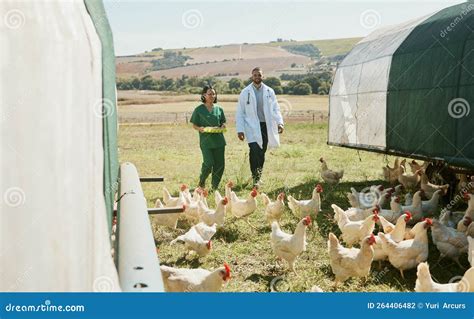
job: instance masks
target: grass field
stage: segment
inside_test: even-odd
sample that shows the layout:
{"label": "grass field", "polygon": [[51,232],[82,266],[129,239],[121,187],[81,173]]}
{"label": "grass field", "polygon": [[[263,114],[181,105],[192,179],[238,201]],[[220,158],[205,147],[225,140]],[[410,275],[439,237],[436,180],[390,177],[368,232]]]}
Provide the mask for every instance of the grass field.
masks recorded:
{"label": "grass field", "polygon": [[[346,209],[348,204],[345,194],[352,185],[358,190],[368,185],[381,183],[381,167],[386,164],[383,155],[361,152],[359,157],[355,150],[326,146],[327,124],[295,124],[289,123],[282,137],[282,145],[279,149],[268,151],[263,177],[264,183],[261,190],[274,198],[278,192],[283,191],[298,198],[309,198],[313,187],[318,183],[323,184],[322,206],[323,212],[316,217],[317,228],[308,229],[308,249],[300,256],[296,264],[298,275],[287,271],[287,265],[282,263],[277,267],[270,243],[270,226],[264,221],[262,200],[258,198],[259,206],[256,212],[250,217],[250,221],[258,230],[251,229],[244,221],[228,217],[224,228],[218,231],[213,240],[213,251],[204,258],[185,257],[184,249],[181,245],[170,246],[168,242],[188,230],[189,224],[179,221],[177,230],[153,226],[155,238],[161,263],[179,267],[201,267],[211,269],[221,266],[224,261],[232,267],[232,278],[223,291],[269,291],[272,279],[280,290],[305,291],[317,284],[325,291],[331,291],[334,278],[330,268],[326,242],[330,231],[340,234],[332,218],[333,213],[330,206],[333,202]],[[165,176],[165,183],[144,183],[143,187],[149,206],[153,206],[156,199],[162,196],[162,186],[166,187],[176,194],[180,184],[185,183],[194,188],[197,184],[201,161],[197,133],[188,125],[159,125],[137,126],[121,125],[119,132],[120,162],[129,161],[136,165],[141,176]],[[338,287],[338,291],[413,291],[416,278],[416,268],[405,272],[406,281],[388,262],[384,262],[381,269],[374,263],[368,281],[353,279]],[[249,189],[248,145],[237,140],[235,129],[231,124],[227,133],[226,166],[223,181],[231,180],[237,184],[236,190],[239,195],[247,196]],[[429,260],[432,274],[438,282],[445,283],[455,276],[461,275],[465,272],[452,262],[445,259],[438,263],[439,252],[430,244]],[[333,169],[345,168],[345,174],[341,184],[332,189],[323,183],[320,177],[318,158],[323,155]],[[287,208],[282,221],[282,229],[292,232],[298,222]],[[211,193],[209,203],[215,202]],[[466,257],[461,260],[467,266]]]}
{"label": "grass field", "polygon": [[[190,115],[196,106],[200,103],[198,95],[171,95],[153,91],[118,91],[119,103],[119,116],[121,123],[166,122],[166,113],[180,113],[181,124],[185,121],[183,114],[187,113]],[[299,96],[293,95],[278,95],[280,105],[285,115],[290,118],[294,115],[300,115],[308,112],[312,112],[320,114],[327,114],[328,110],[328,96],[320,95]],[[230,117],[234,113],[238,99],[238,95],[218,95],[219,103]],[[172,116],[170,120],[175,120]],[[307,122],[311,122],[310,117]]]}

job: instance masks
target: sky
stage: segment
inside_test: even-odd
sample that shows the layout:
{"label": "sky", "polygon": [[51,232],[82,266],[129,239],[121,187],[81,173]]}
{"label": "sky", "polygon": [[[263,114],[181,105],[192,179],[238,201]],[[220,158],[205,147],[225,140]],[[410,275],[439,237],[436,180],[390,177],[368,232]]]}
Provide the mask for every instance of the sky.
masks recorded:
{"label": "sky", "polygon": [[286,0],[269,1],[259,0],[222,1],[120,0],[103,0],[113,32],[116,55],[127,55],[145,52],[158,47],[165,49],[199,47],[238,43],[253,43],[270,42],[278,38],[300,40],[311,40],[362,37],[381,27],[397,24],[412,19],[424,16],[449,6],[465,2],[464,0],[410,1],[390,1],[386,0],[372,1],[333,1],[292,1]]}

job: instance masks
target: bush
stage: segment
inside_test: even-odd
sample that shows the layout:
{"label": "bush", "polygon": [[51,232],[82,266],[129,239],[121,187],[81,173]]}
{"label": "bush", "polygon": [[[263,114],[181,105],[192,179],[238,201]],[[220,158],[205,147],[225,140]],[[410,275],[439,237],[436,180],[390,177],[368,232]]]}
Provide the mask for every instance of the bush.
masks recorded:
{"label": "bush", "polygon": [[275,94],[283,94],[284,92],[283,88],[280,86],[276,86],[274,87],[273,87]]}
{"label": "bush", "polygon": [[264,80],[264,82],[265,84],[273,88],[276,87],[281,86],[281,82],[279,78],[273,77],[269,77]]}
{"label": "bush", "polygon": [[293,87],[293,94],[296,95],[310,95],[312,92],[311,87],[309,84],[305,83],[300,83]]}

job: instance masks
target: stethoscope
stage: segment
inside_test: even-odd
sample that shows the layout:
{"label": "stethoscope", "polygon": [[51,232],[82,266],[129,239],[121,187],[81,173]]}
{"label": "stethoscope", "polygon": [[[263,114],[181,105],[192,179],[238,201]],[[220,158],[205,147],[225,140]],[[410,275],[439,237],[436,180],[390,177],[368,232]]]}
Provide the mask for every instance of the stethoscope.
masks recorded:
{"label": "stethoscope", "polygon": [[[251,103],[249,102],[250,96],[250,91],[248,91],[247,103],[245,104],[249,105]],[[268,88],[267,87],[267,92],[269,92]]]}

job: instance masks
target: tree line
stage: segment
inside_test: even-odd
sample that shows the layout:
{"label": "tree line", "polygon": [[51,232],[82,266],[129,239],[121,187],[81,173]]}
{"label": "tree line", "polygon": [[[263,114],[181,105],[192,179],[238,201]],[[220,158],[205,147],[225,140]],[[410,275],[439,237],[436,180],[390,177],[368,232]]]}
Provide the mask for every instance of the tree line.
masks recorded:
{"label": "tree line", "polygon": [[[199,77],[190,77],[183,74],[181,78],[175,79],[164,77],[156,79],[150,75],[146,75],[140,78],[136,77],[125,79],[117,79],[117,90],[143,90],[170,91],[179,93],[200,94],[203,87],[208,84],[213,85],[219,94],[239,94],[244,87],[251,83],[251,79],[243,80],[234,77],[226,81],[213,76]],[[266,77],[263,82],[274,89],[276,94],[304,95],[317,94],[325,95],[329,93],[332,77],[332,73],[328,72],[319,72],[320,73],[297,74],[299,75],[289,74],[283,74],[279,77]]]}

